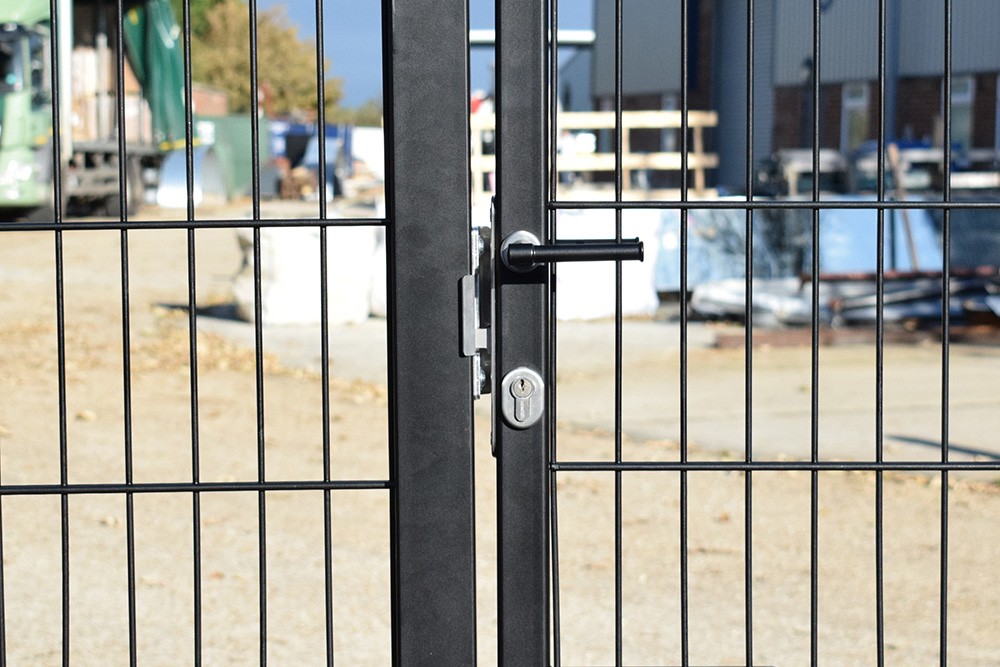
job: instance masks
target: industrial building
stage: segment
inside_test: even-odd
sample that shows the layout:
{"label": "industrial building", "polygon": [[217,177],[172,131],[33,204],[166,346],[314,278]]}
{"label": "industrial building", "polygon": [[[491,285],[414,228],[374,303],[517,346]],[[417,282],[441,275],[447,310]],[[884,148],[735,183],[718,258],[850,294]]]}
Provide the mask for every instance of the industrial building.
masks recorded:
{"label": "industrial building", "polygon": [[[720,118],[707,146],[719,155],[719,167],[712,175],[713,183],[738,192],[746,181],[747,74],[749,53],[753,58],[753,159],[758,168],[780,151],[813,147],[813,75],[819,69],[819,147],[833,150],[849,161],[879,134],[880,80],[885,90],[885,137],[915,149],[943,146],[946,34],[945,6],[940,0],[886,0],[885,22],[879,21],[879,3],[868,0],[822,0],[819,5],[820,49],[814,64],[814,3],[797,0],[757,0],[753,4],[753,51],[748,50],[748,4],[746,0],[687,0],[687,102],[690,109],[715,110]],[[985,47],[1000,35],[1000,4],[992,0],[958,0],[953,3],[951,21],[951,140],[957,169],[991,170],[1000,144],[1000,110],[997,93],[1000,70],[1000,50]],[[624,109],[677,109],[682,107],[682,0],[632,0],[623,5],[622,88]],[[582,51],[567,60],[560,74],[560,99],[564,110],[613,110],[615,93],[615,0],[595,0],[594,18],[596,38],[592,53]],[[633,142],[651,141],[649,137],[633,136]],[[676,141],[665,132],[661,142]],[[672,145],[648,150],[672,150]]]}

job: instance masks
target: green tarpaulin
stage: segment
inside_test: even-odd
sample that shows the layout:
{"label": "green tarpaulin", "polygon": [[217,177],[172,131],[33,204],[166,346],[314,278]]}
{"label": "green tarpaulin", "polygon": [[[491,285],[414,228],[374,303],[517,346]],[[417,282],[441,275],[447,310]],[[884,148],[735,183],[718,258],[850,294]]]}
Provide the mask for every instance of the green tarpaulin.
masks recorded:
{"label": "green tarpaulin", "polygon": [[124,42],[129,62],[140,84],[151,111],[154,140],[163,151],[183,146],[185,137],[184,83],[180,36],[181,32],[168,0],[146,0],[143,5],[127,11],[124,20]]}

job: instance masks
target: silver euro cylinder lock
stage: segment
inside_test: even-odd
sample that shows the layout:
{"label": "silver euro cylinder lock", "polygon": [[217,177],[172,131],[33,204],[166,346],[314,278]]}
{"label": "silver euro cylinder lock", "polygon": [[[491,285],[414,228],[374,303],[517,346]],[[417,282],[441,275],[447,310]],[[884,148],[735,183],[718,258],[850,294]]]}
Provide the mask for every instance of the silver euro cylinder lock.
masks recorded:
{"label": "silver euro cylinder lock", "polygon": [[513,428],[526,429],[538,422],[544,409],[545,394],[544,389],[544,383],[538,372],[526,367],[519,367],[509,372],[504,376],[500,389],[500,399],[503,416],[507,424]]}

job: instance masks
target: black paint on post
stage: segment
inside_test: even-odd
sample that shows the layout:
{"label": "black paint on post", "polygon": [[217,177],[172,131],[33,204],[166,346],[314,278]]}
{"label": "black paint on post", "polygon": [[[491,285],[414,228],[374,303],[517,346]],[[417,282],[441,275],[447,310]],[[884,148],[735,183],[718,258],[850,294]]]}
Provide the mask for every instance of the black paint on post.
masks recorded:
{"label": "black paint on post", "polygon": [[465,0],[385,0],[382,5],[385,28],[387,185],[390,326],[391,474],[396,483],[391,493],[394,665],[474,665],[476,661],[473,472],[473,424],[470,359],[461,357],[457,287],[470,262],[469,104],[468,79],[468,20]]}
{"label": "black paint on post", "polygon": [[[497,417],[494,434],[498,468],[499,665],[513,667],[549,665],[549,582],[548,431],[544,423],[551,415],[528,429],[511,429]],[[536,0],[497,0],[497,198],[493,247],[500,248],[504,237],[523,229],[546,241],[546,96],[545,92],[547,4]],[[549,271],[544,267],[527,273],[515,273],[496,260],[495,376],[497,383],[511,370],[524,365],[541,373],[549,391],[554,379],[548,362],[546,330],[542,323],[549,321]],[[499,403],[494,403],[494,414],[499,414]]]}

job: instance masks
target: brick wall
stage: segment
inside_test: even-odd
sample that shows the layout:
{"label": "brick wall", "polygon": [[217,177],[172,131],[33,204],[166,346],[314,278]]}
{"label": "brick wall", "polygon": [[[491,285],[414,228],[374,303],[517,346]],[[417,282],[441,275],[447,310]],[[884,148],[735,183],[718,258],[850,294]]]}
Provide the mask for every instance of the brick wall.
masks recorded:
{"label": "brick wall", "polygon": [[223,91],[199,84],[193,82],[192,87],[192,99],[196,113],[202,116],[222,116],[228,114],[228,99],[227,94]]}
{"label": "brick wall", "polygon": [[801,122],[803,98],[803,89],[800,85],[775,88],[773,127],[773,150],[787,148],[800,147],[801,141]]}
{"label": "brick wall", "polygon": [[696,80],[689,82],[690,109],[711,109],[712,100],[713,34],[713,20],[715,13],[715,0],[701,0],[698,4],[698,33],[697,40],[698,44]]}
{"label": "brick wall", "polygon": [[[813,122],[811,112],[808,119],[803,119],[803,102],[812,103],[805,98],[812,95],[812,90],[806,91],[804,86],[787,86],[776,88],[773,123],[773,150],[792,148],[811,147],[812,143]],[[820,92],[820,147],[831,148],[839,149],[840,141],[841,106],[841,85],[822,85]],[[803,142],[803,136],[808,137],[808,141]],[[803,133],[803,121],[807,125]]]}
{"label": "brick wall", "polygon": [[[901,79],[898,86],[897,111],[897,128],[900,136],[918,140],[927,139],[934,140],[934,121],[942,114],[942,95],[943,81],[939,78],[923,78]],[[992,148],[995,144],[996,138],[995,134],[997,95],[997,75],[993,73],[983,73],[975,76],[972,128],[973,134],[973,148]]]}
{"label": "brick wall", "polygon": [[841,134],[842,88],[840,84],[822,86],[820,98],[822,113],[820,119],[820,147],[827,148],[840,149]]}
{"label": "brick wall", "polygon": [[[897,133],[900,138],[933,141],[935,121],[941,114],[942,81],[937,77],[900,79],[897,90]],[[801,147],[803,86],[786,86],[775,89],[774,149]],[[992,73],[976,75],[973,120],[973,146],[979,148],[990,148],[996,144],[997,75]],[[821,115],[820,138],[822,147],[839,149],[842,106],[842,85],[824,85],[821,90]],[[869,114],[867,138],[872,141],[878,137],[879,117],[877,82],[870,82],[868,86]]]}
{"label": "brick wall", "polygon": [[905,78],[899,80],[897,87],[897,111],[896,128],[899,137],[916,140],[933,140],[935,118],[941,114],[941,80],[937,78]]}
{"label": "brick wall", "polygon": [[873,140],[877,140],[878,136],[880,119],[879,114],[879,92],[877,82],[870,82],[868,90],[869,108],[868,139]]}
{"label": "brick wall", "polygon": [[997,74],[991,73],[977,75],[974,96],[973,127],[973,145],[978,148],[990,148],[996,145],[995,129],[996,125],[997,85]]}

